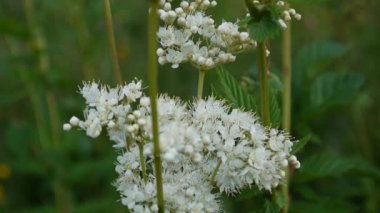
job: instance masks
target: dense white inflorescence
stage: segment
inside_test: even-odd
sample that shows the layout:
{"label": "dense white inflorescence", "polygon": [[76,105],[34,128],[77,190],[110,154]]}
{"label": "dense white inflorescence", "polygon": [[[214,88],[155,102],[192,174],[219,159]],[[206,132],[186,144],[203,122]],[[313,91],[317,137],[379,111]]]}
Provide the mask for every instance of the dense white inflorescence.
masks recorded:
{"label": "dense white inflorescence", "polygon": [[209,8],[217,6],[216,0],[182,0],[178,7],[174,8],[171,0],[160,0],[160,4],[159,15],[164,24],[159,29],[157,33],[161,47],[157,49],[158,60],[161,65],[168,63],[174,68],[178,68],[181,63],[189,62],[199,69],[204,70],[209,70],[221,64],[235,61],[236,56],[233,54],[240,51],[254,48],[257,44],[250,39],[248,32],[241,32],[237,23],[223,21],[221,24],[217,25],[212,17],[207,15],[206,12]]}
{"label": "dense white inflorescence", "polygon": [[[180,99],[161,95],[158,99],[158,106],[161,152],[163,163],[164,190],[167,212],[217,212],[220,207],[218,201],[218,193],[212,193],[214,182],[221,192],[232,194],[237,193],[244,188],[256,185],[261,189],[270,191],[277,186],[285,174],[284,168],[290,164],[299,169],[300,164],[296,157],[290,154],[293,143],[287,135],[275,129],[264,128],[253,113],[231,108],[223,102],[211,97],[188,104],[183,103]],[[119,154],[116,164],[116,171],[119,175],[114,184],[121,196],[121,203],[134,212],[157,212],[156,193],[153,160],[153,153],[152,130],[149,98],[142,93],[142,82],[136,80],[128,84],[114,88],[102,86],[95,82],[84,83],[80,91],[86,101],[87,106],[84,112],[84,121],[74,117],[62,127],[67,131],[75,127],[85,130],[88,136],[95,138],[105,129]],[[215,172],[214,180],[210,180]],[[142,174],[146,174],[145,179]]]}

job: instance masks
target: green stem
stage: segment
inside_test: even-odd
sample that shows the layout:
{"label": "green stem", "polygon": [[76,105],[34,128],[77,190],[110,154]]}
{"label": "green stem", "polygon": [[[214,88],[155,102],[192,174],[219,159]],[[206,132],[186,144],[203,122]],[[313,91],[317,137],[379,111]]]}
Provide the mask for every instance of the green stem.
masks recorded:
{"label": "green stem", "polygon": [[157,195],[157,200],[159,211],[159,213],[165,213],[164,200],[163,184],[162,171],[162,165],[160,149],[159,136],[158,116],[157,109],[157,89],[158,67],[156,55],[157,45],[157,38],[156,34],[158,27],[158,0],[151,0],[149,17],[148,44],[148,71],[149,93],[151,104],[152,123],[153,129],[154,156],[155,175],[156,179]]}
{"label": "green stem", "polygon": [[[68,9],[72,9],[73,13],[72,22],[77,32],[78,43],[79,51],[80,51],[82,56],[87,56],[89,51],[91,47],[91,39],[88,27],[86,22],[84,18],[83,19],[84,14],[83,14],[85,0],[71,0],[68,4]],[[84,78],[86,81],[90,81],[94,79],[95,75],[94,71],[94,67],[90,61],[90,57],[83,57],[81,58],[82,64],[82,69]],[[72,8],[72,4],[74,4],[74,2],[78,2],[78,7]]]}
{"label": "green stem", "polygon": [[287,23],[288,27],[283,33],[282,44],[282,61],[283,81],[284,85],[283,98],[283,107],[282,112],[283,110],[282,116],[283,114],[282,121],[282,126],[284,130],[289,131],[291,130],[291,74],[292,76],[291,67],[291,31],[290,26],[291,28],[291,23]]}
{"label": "green stem", "polygon": [[108,35],[109,43],[111,54],[113,70],[116,80],[118,84],[122,84],[123,83],[122,76],[118,59],[116,44],[113,26],[112,14],[109,0],[103,0],[104,5],[105,21],[106,26]]}
{"label": "green stem", "polygon": [[204,85],[205,73],[207,73],[203,70],[199,70],[198,86],[197,93],[197,98],[198,100],[202,99],[203,95],[203,91]]}
{"label": "green stem", "polygon": [[261,114],[264,126],[269,126],[270,124],[269,95],[268,74],[268,70],[266,56],[266,51],[265,42],[258,42],[257,48],[258,52],[258,63],[260,82],[260,94],[261,102],[260,100],[261,106]]}
{"label": "green stem", "polygon": [[[291,88],[292,90],[291,83],[292,70],[291,57],[292,57],[291,50],[292,52],[291,45],[291,22],[287,23],[288,27],[283,33],[282,40],[282,65],[283,77],[284,87],[283,96],[282,119],[282,126],[284,130],[290,132],[291,130]],[[285,171],[286,177],[285,175],[284,181],[281,185],[280,189],[286,202],[285,205],[281,211],[283,213],[288,213],[290,204],[289,191],[290,172],[289,167],[285,167]],[[286,7],[289,8],[289,4],[286,4]]]}
{"label": "green stem", "polygon": [[148,180],[147,178],[146,169],[145,161],[143,152],[144,150],[143,151],[143,146],[144,146],[142,142],[140,142],[139,144],[138,142],[139,152],[140,162],[142,171],[142,175],[145,183],[146,184]]}
{"label": "green stem", "polygon": [[215,182],[216,176],[219,170],[222,163],[222,162],[223,161],[219,160],[217,165],[214,171],[213,172],[212,176],[211,177],[211,183],[214,184]]}

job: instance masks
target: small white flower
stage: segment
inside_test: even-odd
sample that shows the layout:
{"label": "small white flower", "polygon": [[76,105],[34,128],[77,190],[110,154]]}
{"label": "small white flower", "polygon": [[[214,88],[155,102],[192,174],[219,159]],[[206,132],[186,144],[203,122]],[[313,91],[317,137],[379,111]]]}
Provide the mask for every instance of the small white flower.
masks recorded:
{"label": "small white flower", "polygon": [[66,124],[63,125],[63,130],[66,131],[70,131],[72,126],[71,125],[66,123]]}
{"label": "small white flower", "polygon": [[78,126],[80,121],[77,117],[73,116],[72,116],[69,122],[72,126]]}

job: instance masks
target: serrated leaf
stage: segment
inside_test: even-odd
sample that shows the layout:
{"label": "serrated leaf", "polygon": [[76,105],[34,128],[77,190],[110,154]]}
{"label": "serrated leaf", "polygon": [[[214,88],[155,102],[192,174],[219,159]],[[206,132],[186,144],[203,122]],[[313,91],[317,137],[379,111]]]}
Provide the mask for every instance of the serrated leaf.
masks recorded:
{"label": "serrated leaf", "polygon": [[324,64],[328,64],[334,60],[348,52],[349,48],[342,44],[336,42],[330,41],[318,41],[305,46],[298,52],[293,63],[294,63],[294,76],[297,81],[304,80],[303,75],[310,75],[310,71],[314,66]]}
{"label": "serrated leaf", "polygon": [[249,23],[248,28],[249,26],[250,37],[254,40],[258,41],[259,42],[265,41],[265,40],[274,38],[275,36],[279,34],[281,28],[280,27],[277,21],[271,18],[263,18],[263,19],[257,22],[253,22]]}
{"label": "serrated leaf", "polygon": [[278,127],[280,126],[281,118],[281,111],[278,100],[277,99],[277,95],[273,93],[271,93],[270,96],[270,117],[271,125],[274,127]]}
{"label": "serrated leaf", "polygon": [[311,138],[312,138],[311,135],[309,135],[303,138],[299,141],[294,144],[292,150],[291,154],[294,155],[296,154],[303,149],[306,144],[310,142]]}
{"label": "serrated leaf", "polygon": [[330,106],[347,104],[352,102],[354,98],[359,91],[364,82],[364,78],[361,74],[353,73],[325,73],[317,78],[313,83],[311,87],[310,96],[310,106],[314,108],[326,108]]}
{"label": "serrated leaf", "polygon": [[332,177],[336,177],[353,172],[356,172],[352,175],[367,175],[375,177],[380,177],[380,171],[375,167],[363,160],[358,158],[351,158],[341,157],[336,155],[323,153],[323,154],[314,155],[306,159],[301,161],[301,169],[296,173],[295,180],[301,182],[310,181],[318,179]]}
{"label": "serrated leaf", "polygon": [[[269,76],[269,82],[271,90],[276,93],[278,92],[282,92],[284,87],[284,86],[280,78],[279,77],[279,76],[272,72]],[[273,69],[272,69],[273,71],[275,70]]]}
{"label": "serrated leaf", "polygon": [[219,68],[218,69],[218,74],[220,85],[221,86],[215,90],[219,90],[219,93],[223,94],[223,98],[227,99],[229,101],[237,107],[241,107],[247,109],[245,110],[249,110],[256,111],[257,107],[256,103],[253,97],[246,93],[235,78],[228,72],[226,71],[221,67]]}

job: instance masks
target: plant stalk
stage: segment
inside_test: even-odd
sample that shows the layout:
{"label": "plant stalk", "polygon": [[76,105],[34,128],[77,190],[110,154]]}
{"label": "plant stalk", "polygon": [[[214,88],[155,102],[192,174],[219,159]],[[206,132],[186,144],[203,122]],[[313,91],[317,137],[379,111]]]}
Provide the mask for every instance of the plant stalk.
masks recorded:
{"label": "plant stalk", "polygon": [[198,82],[197,97],[198,100],[202,99],[203,95],[204,83],[205,75],[206,71],[202,70],[199,70],[198,77],[199,75]]}
{"label": "plant stalk", "polygon": [[117,51],[115,38],[113,26],[112,12],[111,11],[110,0],[103,0],[104,7],[105,21],[106,26],[108,35],[109,45],[111,53],[112,64],[114,75],[116,79],[117,83],[121,85],[123,83],[122,76],[119,63]]}
{"label": "plant stalk", "polygon": [[138,143],[139,150],[140,164],[141,164],[142,174],[145,184],[147,183],[148,179],[147,180],[146,168],[144,156],[143,152],[144,150],[143,151],[144,144],[141,142]]}
{"label": "plant stalk", "polygon": [[259,70],[260,86],[260,91],[261,115],[264,126],[269,126],[270,124],[270,116],[269,95],[268,74],[268,69],[266,57],[266,51],[265,42],[258,42],[257,48],[258,52],[258,66]]}
{"label": "plant stalk", "polygon": [[[282,40],[282,67],[284,88],[283,93],[282,122],[282,126],[285,131],[290,132],[291,130],[291,100],[292,102],[291,91],[292,64],[291,33],[291,21],[287,24],[288,28],[283,31]],[[284,213],[288,213],[290,204],[289,191],[289,187],[290,171],[289,167],[285,167],[285,177],[283,182],[280,187],[281,192],[285,198],[285,205],[280,212]],[[288,9],[290,5],[286,4],[286,8]]]}
{"label": "plant stalk", "polygon": [[216,179],[216,177],[222,163],[222,162],[223,161],[219,160],[217,165],[214,171],[213,172],[212,176],[211,177],[211,183],[214,184]]}
{"label": "plant stalk", "polygon": [[[44,37],[37,22],[36,13],[34,9],[34,0],[24,0],[24,9],[27,22],[31,35],[31,40],[34,45],[34,50],[38,57],[37,69],[41,75],[48,79],[48,77],[50,66],[50,61],[49,56],[47,52],[46,42]],[[44,152],[51,152],[55,150],[59,150],[60,140],[60,127],[58,106],[56,98],[53,91],[47,87],[45,95],[48,111],[51,128],[51,134],[53,145],[46,143],[48,146],[41,147]],[[71,202],[69,196],[69,192],[60,179],[56,178],[53,188],[54,193],[55,197],[55,202],[58,212],[65,213],[71,211]],[[31,81],[31,88],[35,88],[35,83]],[[42,105],[37,105],[40,109],[37,111],[41,111]],[[55,168],[60,171],[60,164]],[[42,117],[43,115],[38,115],[35,117]],[[38,91],[32,91],[32,93],[36,93]],[[34,103],[38,100],[33,100]],[[42,138],[49,138],[46,136]],[[37,97],[32,99],[38,99]],[[55,186],[59,186],[58,188]]]}
{"label": "plant stalk", "polygon": [[158,0],[151,0],[150,5],[148,37],[148,72],[149,92],[151,107],[152,120],[153,132],[154,154],[154,161],[156,182],[157,194],[157,200],[159,211],[159,213],[165,213],[164,195],[163,188],[162,167],[162,163],[160,150],[159,135],[158,117],[157,108],[157,101],[158,67],[156,55],[157,45],[157,37],[156,33],[158,28]]}

